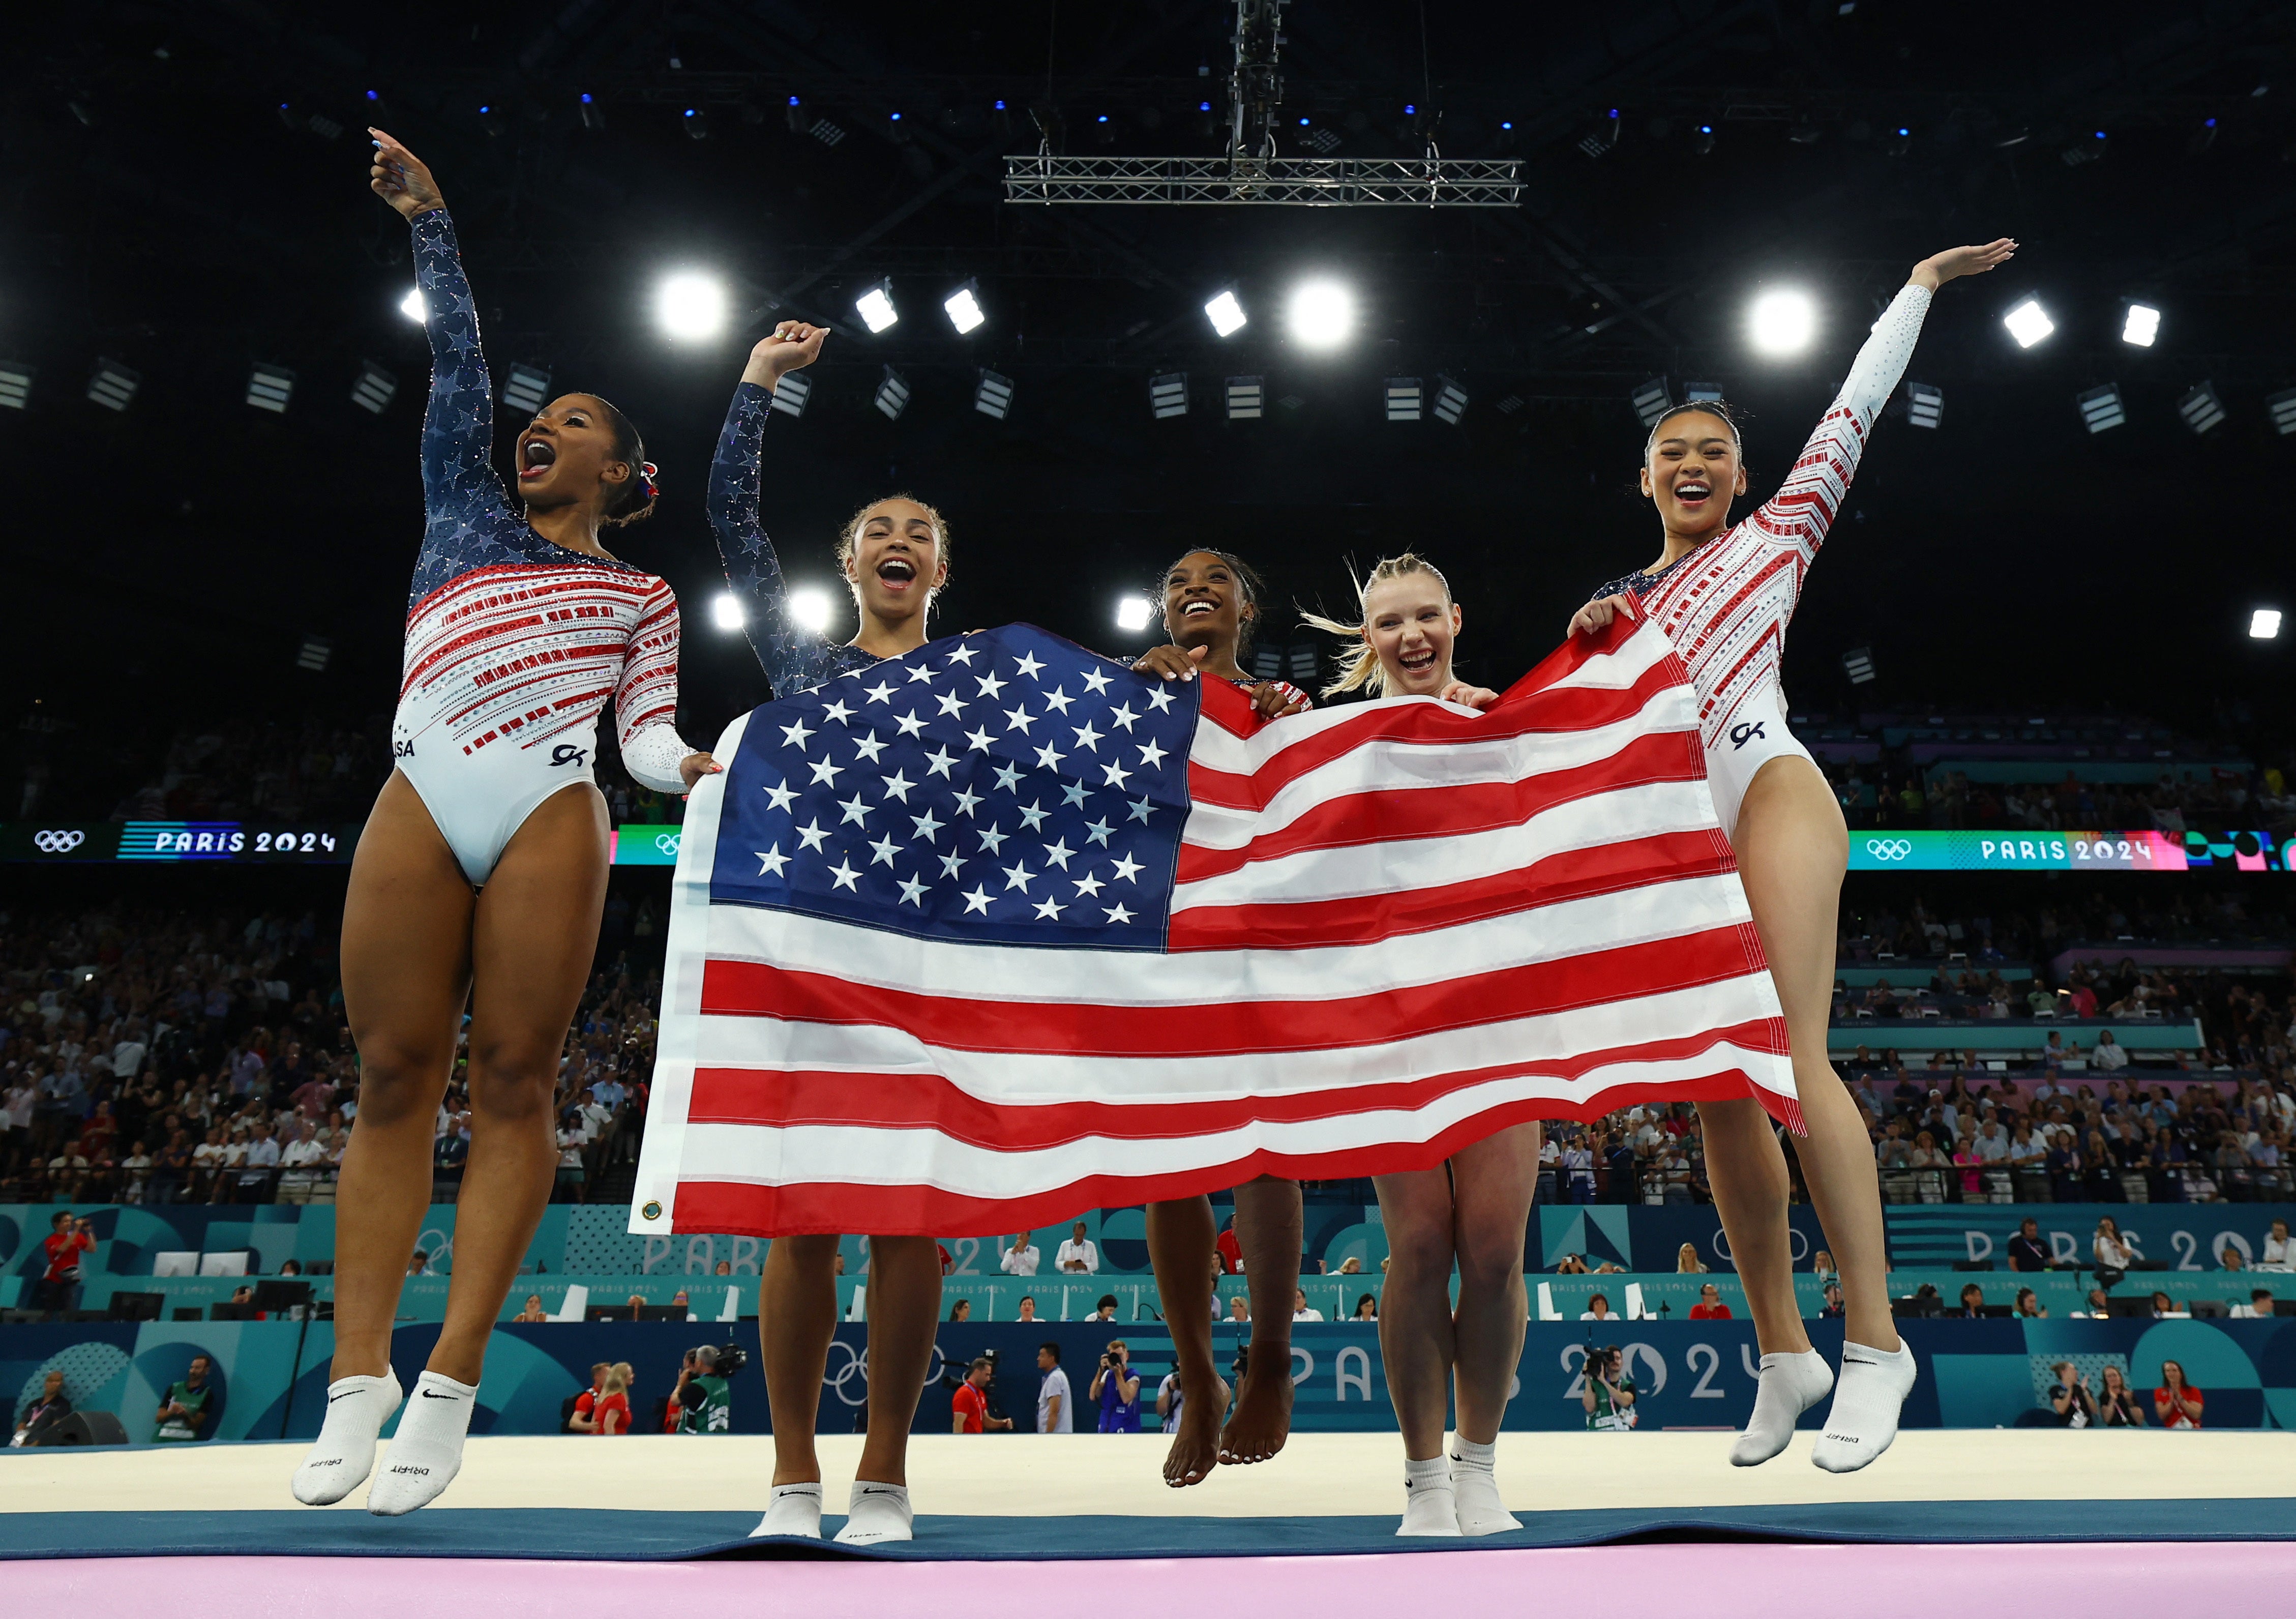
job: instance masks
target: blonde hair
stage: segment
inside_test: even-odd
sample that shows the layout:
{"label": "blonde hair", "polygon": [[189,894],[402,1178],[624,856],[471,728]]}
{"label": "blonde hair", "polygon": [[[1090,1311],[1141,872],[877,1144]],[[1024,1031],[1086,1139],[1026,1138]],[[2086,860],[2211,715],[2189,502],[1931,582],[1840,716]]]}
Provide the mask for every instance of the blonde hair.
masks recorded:
{"label": "blonde hair", "polygon": [[[840,577],[845,578],[858,606],[860,600],[858,583],[851,577],[850,567],[856,554],[858,536],[866,518],[875,506],[894,500],[906,501],[925,512],[934,530],[939,567],[945,579],[949,555],[949,535],[947,522],[936,507],[906,493],[896,493],[874,499],[856,511],[841,530],[834,551],[834,560]],[[928,579],[928,614],[940,587]]]}
{"label": "blonde hair", "polygon": [[1347,623],[1302,611],[1302,622],[1352,643],[1340,656],[1340,675],[1322,688],[1324,697],[1363,688],[1374,696],[1383,695],[1387,683],[1385,671],[1365,634],[1368,615],[1364,604],[1371,588],[1384,580],[1423,573],[1431,577],[1442,588],[1447,604],[1452,600],[1447,579],[1434,564],[1412,552],[1380,560],[1367,576],[1355,577],[1352,562],[1349,568],[1357,593],[1359,615],[1356,622]]}
{"label": "blonde hair", "polygon": [[619,1367],[609,1368],[601,1385],[602,1392],[606,1394],[626,1393],[629,1385],[628,1378]]}

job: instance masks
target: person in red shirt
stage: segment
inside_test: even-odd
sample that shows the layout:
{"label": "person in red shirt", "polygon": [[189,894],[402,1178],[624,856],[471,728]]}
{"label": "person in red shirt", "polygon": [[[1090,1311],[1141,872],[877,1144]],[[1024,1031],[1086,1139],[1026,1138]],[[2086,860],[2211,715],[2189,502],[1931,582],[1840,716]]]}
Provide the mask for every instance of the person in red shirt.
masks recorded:
{"label": "person in red shirt", "polygon": [[1242,1274],[1244,1269],[1240,1241],[1234,1230],[1234,1216],[1231,1215],[1217,1238],[1215,1245],[1223,1273],[1232,1275]]}
{"label": "person in red shirt", "polygon": [[2161,1385],[2155,1389],[2153,1397],[2156,1414],[2164,1428],[2201,1429],[2203,1393],[2186,1383],[2182,1364],[2173,1360],[2162,1360]]}
{"label": "person in red shirt", "polygon": [[985,1391],[993,1370],[993,1362],[984,1356],[972,1360],[966,1377],[955,1392],[952,1399],[953,1434],[980,1434],[988,1429],[1009,1431],[1014,1426],[1012,1419],[989,1417]]}
{"label": "person in red shirt", "polygon": [[617,1368],[608,1368],[594,1409],[594,1420],[592,1431],[601,1435],[627,1435],[630,1431],[630,1409],[627,1393],[627,1383]]}
{"label": "person in red shirt", "polygon": [[75,1220],[69,1211],[61,1211],[53,1217],[51,1236],[42,1242],[47,1265],[37,1288],[34,1307],[45,1311],[62,1311],[70,1309],[70,1301],[82,1278],[83,1256],[96,1245],[90,1220],[84,1217]]}
{"label": "person in red shirt", "polygon": [[605,1379],[611,1368],[610,1363],[594,1363],[592,1368],[592,1384],[577,1398],[570,1421],[570,1431],[586,1434],[594,1432],[594,1415],[597,1402],[601,1396]]}
{"label": "person in red shirt", "polygon": [[1720,1300],[1717,1285],[1710,1283],[1702,1286],[1700,1300],[1690,1311],[1689,1315],[1691,1319],[1729,1319],[1734,1318],[1730,1307]]}

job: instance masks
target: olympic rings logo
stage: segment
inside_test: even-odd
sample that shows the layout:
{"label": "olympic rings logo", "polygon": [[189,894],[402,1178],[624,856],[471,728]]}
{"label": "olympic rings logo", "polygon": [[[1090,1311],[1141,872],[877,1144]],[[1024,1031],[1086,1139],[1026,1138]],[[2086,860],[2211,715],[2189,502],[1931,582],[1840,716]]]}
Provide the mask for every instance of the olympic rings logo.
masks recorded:
{"label": "olympic rings logo", "polygon": [[39,851],[53,854],[66,853],[78,847],[85,840],[85,834],[81,830],[74,828],[59,830],[41,830],[34,834],[33,843]]}
{"label": "olympic rings logo", "polygon": [[1867,845],[1869,856],[1880,861],[1891,862],[1903,860],[1911,854],[1913,847],[1910,840],[1901,839],[1869,839]]}
{"label": "olympic rings logo", "polygon": [[[845,1361],[832,1373],[825,1371],[823,1385],[832,1390],[843,1404],[857,1409],[867,1403],[869,1379],[865,1352],[840,1340],[832,1340],[830,1348],[832,1358],[841,1352]],[[920,1392],[939,1382],[947,1363],[942,1349],[936,1344]],[[857,1377],[861,1387],[857,1397],[848,1392],[848,1385]]]}
{"label": "olympic rings logo", "polygon": [[654,844],[658,851],[674,859],[680,853],[682,833],[659,833],[654,839]]}

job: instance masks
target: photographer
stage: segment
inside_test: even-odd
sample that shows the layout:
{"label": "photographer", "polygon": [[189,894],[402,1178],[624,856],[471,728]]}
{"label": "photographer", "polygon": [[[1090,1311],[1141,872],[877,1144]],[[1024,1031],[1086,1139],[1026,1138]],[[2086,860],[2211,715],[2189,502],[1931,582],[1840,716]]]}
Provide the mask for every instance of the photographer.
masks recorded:
{"label": "photographer", "polygon": [[730,1387],[727,1374],[739,1368],[741,1359],[731,1359],[727,1348],[704,1345],[686,1352],[670,1400],[678,1411],[675,1431],[683,1434],[730,1434]]}
{"label": "photographer", "polygon": [[1586,1358],[1581,1397],[1588,1431],[1623,1432],[1632,1430],[1637,1420],[1634,1409],[1637,1393],[1632,1378],[1622,1372],[1621,1349],[1616,1345],[1590,1349]]}
{"label": "photographer", "polygon": [[952,1395],[953,1433],[956,1434],[980,1434],[988,1430],[1010,1431],[1015,1426],[1010,1418],[991,1413],[986,1392],[995,1369],[995,1362],[985,1354],[973,1360],[964,1379],[958,1385]]}
{"label": "photographer", "polygon": [[1121,1340],[1112,1340],[1103,1353],[1088,1391],[1088,1397],[1100,1406],[1098,1432],[1137,1434],[1141,1428],[1140,1397],[1141,1379],[1129,1367],[1128,1345]]}

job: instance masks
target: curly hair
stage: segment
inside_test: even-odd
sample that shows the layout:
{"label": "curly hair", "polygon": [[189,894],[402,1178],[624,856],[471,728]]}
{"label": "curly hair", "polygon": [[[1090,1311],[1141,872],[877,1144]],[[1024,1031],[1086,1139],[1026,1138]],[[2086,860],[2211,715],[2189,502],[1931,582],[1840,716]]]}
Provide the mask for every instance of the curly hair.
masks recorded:
{"label": "curly hair", "polygon": [[[1195,547],[1185,551],[1164,570],[1160,580],[1160,596],[1168,593],[1171,575],[1188,556],[1201,555],[1212,556],[1226,567],[1236,582],[1239,596],[1238,637],[1235,656],[1240,663],[1250,645],[1259,614],[1259,602],[1267,588],[1258,571],[1234,554],[1204,547]],[[1252,610],[1248,614],[1241,610],[1247,607]]]}
{"label": "curly hair", "polygon": [[[949,559],[949,530],[947,522],[937,507],[904,492],[879,497],[858,508],[842,527],[835,547],[834,560],[840,577],[845,577],[857,605],[860,600],[858,583],[851,578],[850,567],[856,553],[859,533],[867,516],[874,507],[890,500],[902,500],[919,506],[927,515],[934,531],[939,565],[944,583]],[[928,581],[927,612],[931,612],[932,603],[940,587]]]}

